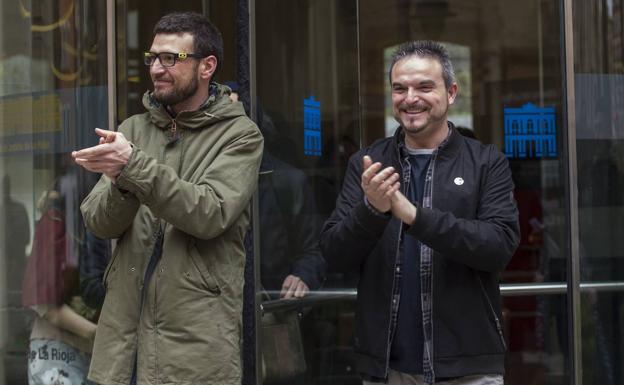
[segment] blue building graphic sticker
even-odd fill
[[[554,107],[545,107],[541,108],[531,103],[527,103],[520,108],[504,108],[504,131],[505,153],[508,158],[549,158],[557,156],[556,130],[555,111]]]
[[[322,156],[321,126],[321,122],[320,101],[315,100],[314,96],[304,99],[304,154],[311,156]]]

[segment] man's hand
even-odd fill
[[[378,211],[382,213],[388,212],[391,208],[391,197],[398,191],[400,186],[398,173],[395,173],[393,167],[388,167],[381,170],[382,165],[379,162],[373,163],[369,156],[363,156],[363,172],[361,178],[361,186],[370,205]]]
[[[132,147],[122,133],[95,128],[95,132],[100,137],[98,145],[80,150],[72,152],[72,156],[77,164],[92,172],[102,173],[111,179],[114,183],[117,177],[128,162],[132,153]]]
[[[285,299],[292,298],[301,298],[305,296],[309,291],[309,289],[305,282],[298,277],[293,275],[288,275],[283,282],[280,297]]]
[[[399,218],[402,222],[408,225],[412,225],[416,217],[417,210],[416,206],[409,201],[400,191],[395,191],[392,196],[391,201],[391,207],[392,213],[395,217]]]

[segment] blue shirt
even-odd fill
[[[390,359],[390,368],[404,373],[415,374],[423,374],[423,345],[424,341],[422,317],[420,271],[420,243],[416,238],[403,233],[401,253],[401,290],[398,314],[397,324],[391,348]],[[411,170],[410,181],[406,197],[412,202],[420,202],[422,198],[426,175],[433,151],[428,149],[416,150],[408,149]]]

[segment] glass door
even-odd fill
[[[493,143],[508,157],[516,187],[515,195],[520,211],[521,243],[501,278],[505,336],[508,348],[506,384],[568,384],[570,377],[567,302],[568,223],[565,198],[564,107],[561,13],[559,0],[538,0],[526,2],[481,0],[351,1],[313,0],[303,1],[265,0],[254,3],[258,120],[266,139],[266,152],[260,179],[260,251],[263,334],[259,336],[264,370],[258,383],[319,384],[361,384],[353,365],[353,334],[357,271],[343,274],[326,269],[319,258],[320,251],[312,246],[319,225],[332,212],[349,156],[362,146],[392,134],[398,126],[392,115],[388,77],[389,56],[395,46],[408,40],[427,39],[442,42],[451,54],[460,88],[458,101],[450,109],[450,120],[483,143]],[[290,275],[304,278],[309,290],[302,299],[293,300],[281,289]],[[274,338],[279,326],[289,324],[287,312],[297,312],[301,339]],[[282,363],[292,370],[276,378],[270,360],[285,356],[297,358]]]
[[[319,228],[333,209],[350,155],[360,147],[361,138],[359,107],[359,66],[357,20],[357,2],[353,0],[265,0],[255,2],[255,40],[257,121],[265,139],[265,150],[259,178],[258,198],[259,202],[260,293],[262,312],[259,316],[259,336],[260,366],[258,384],[360,384],[360,380],[353,370],[352,355],[354,306],[353,295],[358,272],[344,274],[328,270],[318,245]]]

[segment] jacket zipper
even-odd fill
[[[483,294],[490,309],[492,315],[494,319],[497,331],[503,347],[506,351],[507,348],[502,329],[501,323],[498,317],[488,296],[483,283],[480,276],[476,273],[475,273],[479,282],[481,290]]]
[[[395,286],[397,283],[393,277],[393,283],[391,295],[390,320],[388,327],[388,333],[386,357],[385,374],[386,380],[389,376],[389,360],[391,347],[391,343],[393,339],[393,334],[396,330],[396,324],[393,329],[393,317],[395,302],[400,300],[400,297],[395,299]],[[396,274],[397,265],[397,261],[400,257],[400,246],[402,235],[403,222],[401,221],[399,225],[399,229],[398,233],[394,269],[393,274]],[[404,191],[406,194],[409,187],[409,177],[404,174],[403,165],[400,161],[402,181],[404,187]],[[407,162],[407,157],[403,161]],[[397,302],[396,307],[400,306]],[[399,160],[401,155],[399,151]]]
[[[435,251],[431,248],[430,275],[430,291],[431,301],[430,318],[431,329],[429,358],[430,356],[430,366],[433,384],[435,382],[434,357],[434,324],[433,320],[434,314],[434,300],[433,302],[434,294],[434,262],[433,258]],[[431,174],[429,183],[430,187],[429,197],[430,203],[429,208],[433,208],[434,184],[435,163],[436,163],[438,154],[440,150],[441,146],[438,146],[432,155],[428,169],[431,168]],[[423,201],[425,193],[423,190]]]

